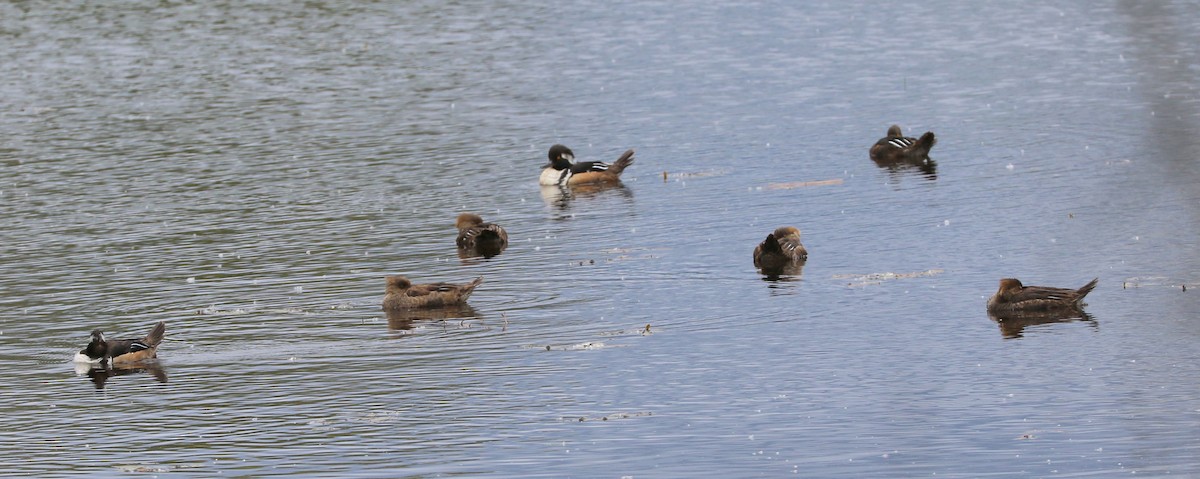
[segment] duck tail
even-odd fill
[[[154,327],[141,341],[151,348],[157,347],[163,339],[165,334],[165,322],[159,321]]]
[[[607,171],[615,175],[620,175],[624,169],[633,164],[634,160],[634,149],[629,149],[622,154],[617,160],[608,167]]]
[[[776,253],[782,253],[782,247],[774,233],[769,233],[761,244],[763,253],[771,252]]]
[[[470,296],[474,290],[483,280],[483,276],[479,276],[471,282],[466,284],[463,288],[461,292],[461,296],[464,301],[468,296]]]
[[[499,226],[492,224],[481,229],[477,238],[477,242],[498,241],[505,239]]]
[[[1098,282],[1098,277],[1097,277],[1077,290],[1077,297],[1075,301],[1077,303],[1079,302],[1089,293],[1097,286]]]
[[[919,152],[925,155],[929,152],[936,143],[936,138],[933,132],[927,132],[922,135],[912,147],[912,151]]]

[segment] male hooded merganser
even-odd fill
[[[1023,286],[1019,279],[1009,278],[1000,279],[998,291],[988,300],[987,310],[992,313],[1042,312],[1047,311],[1078,309],[1082,306],[1081,302],[1087,294],[1095,288],[1098,282],[1098,277],[1078,289],[1035,286]]]
[[[901,129],[898,125],[892,125],[887,132],[887,136],[877,141],[870,149],[870,158],[878,162],[899,162],[903,161],[912,162],[923,160],[927,157],[930,150],[936,143],[935,135],[931,132],[924,133],[919,139],[903,136]]]
[[[548,155],[550,163],[544,166],[539,179],[539,184],[545,186],[564,186],[594,183],[619,183],[622,171],[634,162],[634,149],[627,150],[612,164],[601,162],[585,162],[571,163],[575,156],[570,149],[560,144],[551,146]]]
[[[386,291],[383,301],[383,310],[396,310],[412,308],[438,307],[465,303],[471,293],[483,280],[482,275],[469,283],[463,284],[454,284],[441,282],[426,284],[413,284],[405,276],[388,276]]]
[[[165,322],[159,322],[154,327],[143,339],[123,339],[107,340],[100,329],[93,330],[91,334],[91,342],[75,356],[75,361],[82,363],[96,363],[127,364],[156,358],[156,349],[163,339],[165,332]]]
[[[767,236],[755,249],[753,254],[754,266],[766,272],[782,271],[787,267],[797,263],[807,261],[807,251],[800,241],[801,233],[797,228],[790,226],[785,226],[778,228]]]
[[[463,213],[457,217],[456,226],[459,230],[456,242],[459,249],[475,253],[486,258],[494,256],[503,251],[507,246],[508,238],[506,231],[497,224],[484,222],[481,216],[470,213]]]

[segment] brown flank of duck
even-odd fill
[[[414,284],[404,276],[387,276],[387,286],[382,306],[384,310],[397,310],[413,308],[425,308],[461,304],[465,303],[472,292],[483,280],[482,276],[466,284],[457,284],[441,282],[424,284]]]

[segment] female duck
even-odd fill
[[[464,213],[457,217],[456,226],[460,230],[456,240],[457,248],[488,258],[497,255],[507,247],[508,237],[506,231],[497,224],[484,222],[481,216],[470,213]]]
[[[441,282],[425,284],[414,284],[404,276],[388,276],[386,291],[383,301],[383,310],[399,310],[413,308],[439,307],[443,306],[464,304],[474,289],[483,281],[481,276],[467,284],[454,284]]]
[[[134,363],[156,358],[156,351],[165,334],[165,323],[159,321],[145,337],[138,339],[106,339],[102,331],[98,329],[92,331],[90,343],[75,356],[75,361],[81,363],[101,364],[105,363],[114,365]]]
[[[624,169],[634,162],[634,150],[630,149],[626,151],[612,164],[601,162],[584,162],[572,163],[574,156],[573,152],[564,145],[556,144],[551,147],[548,154],[550,163],[544,166],[538,182],[543,186],[564,186],[586,184],[614,184],[620,182],[620,176]]]
[[[995,314],[1027,312],[1049,312],[1079,309],[1085,296],[1095,288],[1098,282],[1098,277],[1078,289],[1035,286],[1024,286],[1018,279],[1010,278],[1000,279],[998,291],[988,301],[987,306],[988,312]]]
[[[929,150],[936,144],[935,135],[931,132],[926,132],[919,138],[904,137],[899,125],[892,125],[887,132],[887,136],[879,140],[870,148],[870,158],[878,162],[914,162],[921,161],[928,157]]]
[[[807,251],[800,241],[801,231],[791,225],[778,228],[767,236],[755,249],[753,255],[754,265],[765,272],[781,271],[788,267],[797,263],[804,262],[807,258]]]

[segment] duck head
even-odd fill
[[[108,345],[101,330],[99,329],[94,329],[91,334],[91,340],[85,349],[81,352],[92,359],[104,358],[107,354]]]
[[[799,238],[801,234],[800,230],[798,228],[791,226],[784,226],[776,229],[773,234],[777,238],[781,238],[793,235]]]
[[[574,153],[567,147],[560,144],[555,144],[549,149],[548,156],[550,163],[545,167],[552,167],[557,170],[565,169],[570,167],[571,163],[574,159]]]
[[[891,138],[894,137],[902,137],[902,128],[898,125],[891,125],[887,131],[887,137]]]
[[[456,228],[461,230],[482,225],[484,222],[481,216],[471,213],[461,213],[456,220]]]
[[[997,294],[1003,297],[1019,291],[1023,288],[1023,284],[1018,279],[1012,278],[1004,278],[999,281],[999,289]]]
[[[400,291],[409,289],[412,285],[410,280],[403,276],[389,276],[386,278],[387,282],[387,290],[391,291],[393,290]]]

